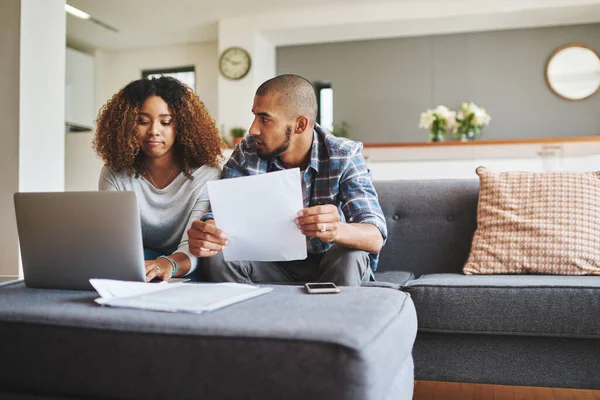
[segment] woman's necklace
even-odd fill
[[[176,164],[174,164],[172,169],[164,183],[165,184],[161,187],[157,186],[152,177],[149,173],[144,164],[144,171],[147,177],[149,178],[152,185],[158,189],[162,189],[166,186],[174,171],[176,166]]]

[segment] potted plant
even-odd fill
[[[455,118],[456,114],[454,111],[450,111],[447,107],[440,105],[433,109],[429,109],[422,113],[420,119],[419,128],[429,129],[429,142],[438,142],[443,141],[447,133],[447,131],[452,130],[456,122]]]
[[[234,127],[230,129],[230,134],[232,138],[232,145],[235,147],[242,139],[245,135],[246,133],[246,129],[241,127]]]
[[[350,138],[349,132],[350,130],[350,126],[348,122],[344,121],[333,122],[333,126],[330,132],[331,133],[335,136],[340,137],[346,138]]]
[[[464,142],[476,139],[481,137],[482,127],[488,125],[491,119],[491,118],[484,108],[481,108],[471,102],[472,103],[463,103],[460,110],[456,114],[456,120],[457,124],[454,130],[454,137]]]
[[[226,149],[230,147],[229,141],[227,139],[224,135],[221,135],[221,147],[222,149]]]

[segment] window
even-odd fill
[[[187,66],[189,67],[172,68],[168,69],[146,70],[142,70],[142,79],[148,79],[163,76],[167,76],[175,78],[179,80],[183,83],[187,85],[195,92],[195,70],[194,66]]]
[[[319,82],[314,84],[316,92],[318,105],[317,123],[326,129],[331,130],[333,126],[333,90],[330,83]]]

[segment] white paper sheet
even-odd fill
[[[102,297],[94,300],[99,304],[117,307],[135,308],[139,309],[170,312],[180,312],[201,313],[205,311],[212,311],[230,305],[270,292],[272,288],[261,287],[236,283],[207,283],[203,284],[187,283],[175,283],[171,284],[131,282],[103,279],[90,279],[90,283]]]
[[[226,261],[246,260],[251,261],[289,261],[307,258],[306,238],[294,223],[297,214],[303,207],[301,182],[299,168],[250,176],[208,182],[208,190],[216,225],[226,234],[229,243],[222,252]]]
[[[103,279],[90,279],[90,282],[94,288],[98,292],[102,299],[106,300],[114,298],[127,297],[160,291],[168,287],[168,283],[156,283],[134,282]]]

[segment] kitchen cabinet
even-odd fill
[[[67,47],[66,52],[66,68],[65,109],[65,122],[67,127],[67,131],[87,131],[92,130],[95,113],[93,102],[94,102],[94,57],[87,54]]]

